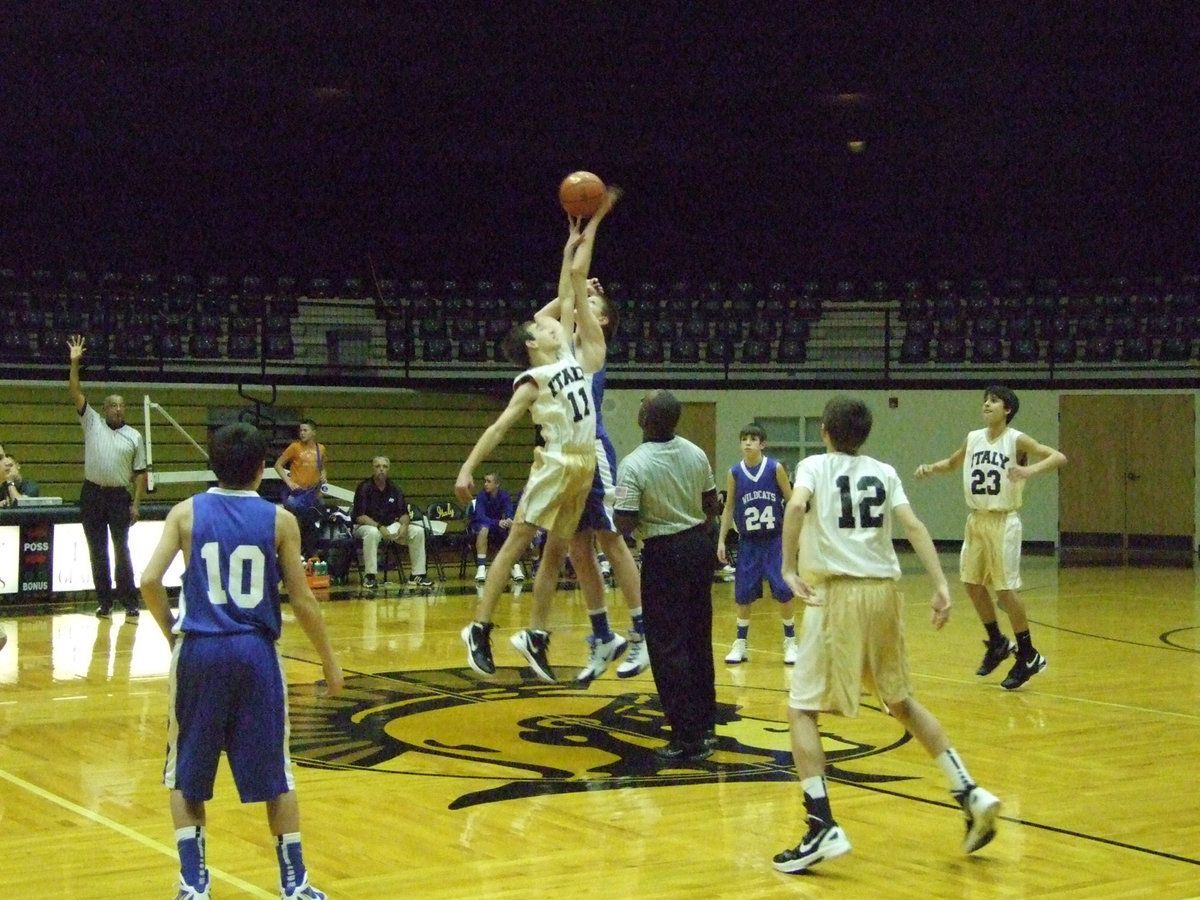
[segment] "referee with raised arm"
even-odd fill
[[[720,508],[712,466],[701,448],[674,433],[681,414],[681,403],[668,391],[651,391],[643,401],[637,416],[644,442],[620,462],[616,484],[615,525],[625,535],[638,528],[643,538],[642,593],[645,627],[654,680],[672,736],[669,743],[654,752],[664,762],[703,760],[713,752],[716,714],[715,679],[712,642],[712,575],[717,556],[711,525]]]
[[[96,615],[104,619],[111,615],[114,599],[120,599],[129,619],[139,616],[139,605],[128,542],[129,528],[138,518],[140,502],[146,488],[146,455],[141,433],[124,422],[124,398],[115,394],[104,397],[103,416],[88,404],[80,384],[79,369],[86,343],[81,335],[73,335],[67,340],[70,351],[69,393],[80,419],[84,436],[84,481],[80,496],[80,514],[88,546],[92,573],[98,604]],[[116,586],[114,591],[108,547],[110,533],[115,555]],[[132,480],[135,491],[131,499],[128,487]]]

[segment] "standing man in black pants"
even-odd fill
[[[69,393],[80,419],[84,436],[84,481],[80,496],[80,513],[88,546],[94,585],[98,602],[96,616],[104,618],[110,617],[114,599],[121,600],[130,619],[138,616],[139,608],[128,542],[129,528],[138,519],[140,502],[146,488],[146,455],[141,433],[124,422],[124,398],[114,394],[103,398],[103,416],[87,403],[79,378],[80,361],[86,349],[83,336],[73,335],[67,340],[70,351]],[[115,592],[112,581],[108,545],[110,533],[115,554]],[[128,487],[132,480],[134,487],[132,499]]]
[[[670,743],[654,752],[662,761],[700,761],[713,753],[710,735],[716,719],[715,679],[712,642],[712,575],[716,558],[711,526],[720,509],[712,467],[703,450],[675,433],[682,406],[670,391],[653,391],[644,398],[637,417],[645,441],[621,461],[616,482],[615,524],[624,535],[639,527],[643,539],[642,594],[645,627],[655,683],[672,733]]]

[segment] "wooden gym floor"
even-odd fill
[[[367,600],[349,588],[322,605],[348,679],[347,693],[333,700],[317,698],[311,684],[321,673],[299,627],[287,624],[282,644],[292,687],[293,741],[307,861],[315,884],[337,900],[394,898],[1123,897],[1200,897],[1200,795],[1195,788],[1200,739],[1200,594],[1193,569],[1060,568],[1049,558],[1026,557],[1024,596],[1048,669],[1013,694],[998,687],[1008,666],[976,679],[983,631],[960,588],[952,622],[939,634],[928,625],[926,583],[906,556],[907,628],[916,693],[941,720],[976,778],[1005,801],[1000,834],[972,858],[960,854],[962,823],[939,770],[871,701],[856,720],[822,719],[830,759],[832,805],[854,852],[799,876],[780,875],[769,865],[772,854],[799,841],[804,829],[801,793],[790,765],[780,624],[772,601],[754,607],[748,663],[722,664],[735,626],[731,584],[714,587],[720,745],[711,760],[681,769],[658,766],[651,751],[665,739],[651,675],[620,681],[612,670],[588,689],[569,683],[586,657],[586,612],[574,589],[561,589],[551,658],[564,682],[552,687],[523,676],[507,639],[527,616],[528,587],[501,600],[496,619],[497,678],[482,683],[467,670],[459,631],[471,614],[475,585],[454,580],[423,593],[390,588]],[[98,621],[83,608],[4,620],[11,640],[0,656],[0,898],[171,898],[177,865],[162,778],[168,650],[152,619]],[[277,871],[261,805],[242,808],[224,767],[209,812],[209,856],[216,898],[277,897]],[[620,594],[609,591],[614,625],[628,624]]]

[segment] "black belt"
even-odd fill
[[[128,489],[125,485],[115,486],[108,486],[102,485],[90,480],[85,479],[85,483],[101,490],[121,490],[128,493]]]
[[[702,523],[677,532],[643,539],[643,545],[649,545],[655,542],[678,538],[696,531],[705,531],[706,525]]]

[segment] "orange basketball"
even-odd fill
[[[559,192],[560,202],[568,215],[578,217],[591,217],[599,209],[605,195],[606,188],[602,180],[593,173],[585,171],[576,171],[567,176],[560,185]]]

